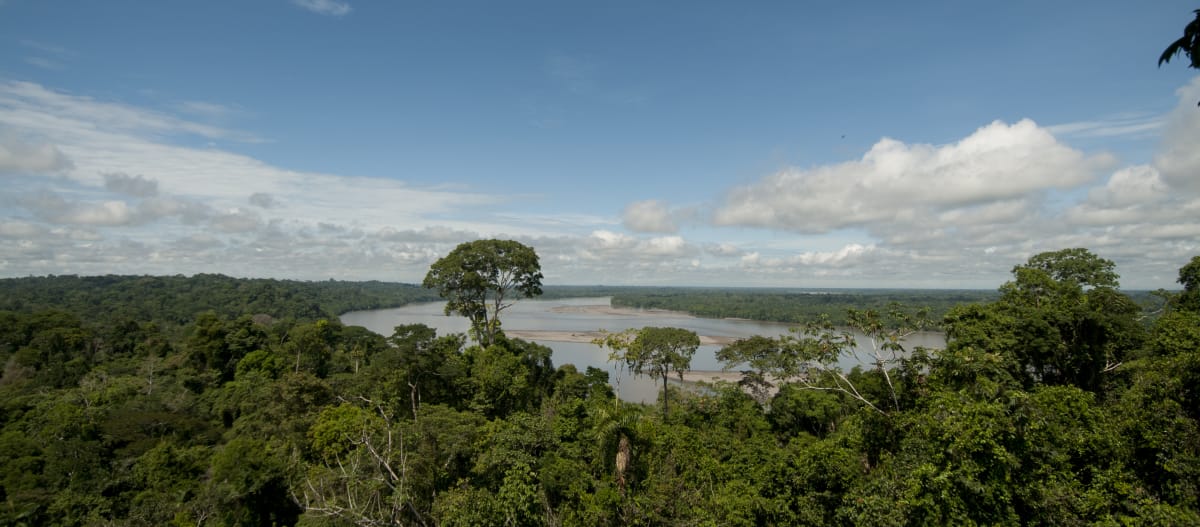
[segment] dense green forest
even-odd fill
[[[834,327],[814,325],[793,337],[746,339],[720,355],[746,381],[697,391],[668,387],[670,409],[617,401],[604,371],[554,364],[550,348],[498,335],[487,348],[420,326],[402,326],[386,337],[337,322],[337,312],[436,298],[429,291],[402,285],[231,279],[226,277],[53,277],[0,280],[0,525],[971,525],[1200,525],[1200,257],[1181,263],[1182,292],[1168,296],[1154,319],[1120,288],[1113,263],[1075,248],[1036,256],[1014,268],[1012,279],[987,298],[968,298],[939,318],[948,340],[946,350],[901,350],[865,369],[843,372],[827,366],[848,347]],[[883,324],[887,312],[853,304],[847,319],[888,348],[902,324]]]
[[[326,281],[308,282],[267,279],[240,279],[214,274],[200,274],[193,276],[104,276],[82,277],[74,275],[0,279],[0,310],[27,312],[63,310],[86,319],[100,318],[106,321],[124,318],[161,324],[184,324],[193,320],[199,312],[210,311],[225,317],[236,317],[245,314],[260,314],[278,318],[315,319],[330,318],[348,311],[394,307],[413,302],[438,300],[437,294],[419,286],[399,283]]]

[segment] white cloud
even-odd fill
[[[1111,162],[1109,155],[1087,156],[1058,142],[1053,136],[1028,119],[1012,125],[996,122],[981,128],[957,143],[939,146],[918,144],[910,145],[891,139],[880,140],[860,160],[808,169],[788,169],[730,192],[713,217],[716,225],[768,227],[806,233],[822,233],[838,229],[895,220],[899,216],[926,209],[941,210],[1024,196],[1032,192],[1072,188],[1089,182],[1099,168]]]
[[[20,45],[36,53],[36,55],[24,57],[24,62],[46,70],[56,71],[64,69],[63,61],[71,59],[77,54],[73,51],[63,47],[32,40],[24,39],[19,41]]]
[[[293,0],[294,4],[308,10],[318,14],[334,16],[343,16],[350,13],[352,9],[349,3],[332,0]]]
[[[26,57],[24,61],[29,64],[47,70],[56,71],[64,69],[64,65],[59,62],[42,57]]]
[[[743,251],[735,245],[731,243],[712,243],[705,245],[704,250],[711,255],[719,257],[737,257],[742,255]]]
[[[107,201],[97,204],[81,204],[63,213],[57,220],[63,223],[98,226],[110,226],[130,224],[133,220],[133,213],[125,202],[119,201]]]
[[[835,251],[810,251],[782,257],[764,257],[759,252],[754,252],[743,255],[740,260],[743,267],[750,268],[759,267],[782,268],[812,267],[835,268],[843,269],[861,263],[875,254],[879,250],[874,246],[866,246],[859,244],[849,244]]]
[[[22,140],[12,133],[0,133],[0,174],[11,173],[56,173],[70,169],[73,165],[72,161],[53,144],[46,142],[33,142]]]
[[[44,235],[18,239],[20,244],[0,244],[0,272],[10,275],[72,272],[98,274],[128,272],[164,273],[221,272],[245,276],[419,280],[431,262],[464,240],[493,236],[541,238],[565,228],[579,229],[581,225],[615,224],[616,220],[580,215],[562,215],[499,214],[495,207],[518,198],[471,192],[454,185],[420,188],[395,179],[358,177],[287,170],[217,148],[190,148],[169,143],[175,136],[232,137],[238,134],[155,111],[55,92],[35,84],[0,82],[0,143],[4,148],[4,168],[17,170],[0,192],[2,235],[14,236],[35,227]]]
[[[26,221],[2,221],[0,224],[0,237],[9,239],[16,238],[29,238],[42,235],[47,230],[43,227]]]
[[[263,140],[251,134],[194,122],[163,113],[112,102],[101,102],[88,97],[67,95],[49,90],[37,84],[17,81],[3,81],[0,86],[0,121],[13,128],[40,129],[52,129],[61,132],[70,132],[77,137],[118,132],[153,136],[192,135],[206,138],[254,143]]]
[[[633,202],[627,206],[622,215],[622,222],[625,228],[636,232],[655,233],[674,233],[679,230],[666,203],[655,200]]]
[[[580,241],[583,247],[579,254],[584,258],[596,260],[626,261],[689,257],[699,251],[679,236],[669,236],[641,238],[605,230],[598,230]]]
[[[256,212],[237,209],[233,209],[216,215],[211,220],[211,225],[215,228],[223,232],[232,233],[243,233],[256,231],[263,226],[263,220]]]
[[[1150,115],[1138,114],[1132,115],[1114,116],[1106,119],[1083,121],[1047,126],[1046,130],[1057,137],[1071,136],[1076,137],[1105,137],[1128,136],[1145,136],[1160,131],[1164,124],[1162,117],[1158,115]]]
[[[276,204],[274,197],[268,193],[262,192],[257,192],[250,195],[248,199],[249,203],[258,207],[266,209],[273,208]]]
[[[1155,159],[1154,163],[1164,179],[1174,186],[1192,191],[1200,191],[1200,150],[1197,146],[1200,142],[1200,110],[1195,103],[1200,99],[1200,76],[1197,76],[1186,86],[1176,91],[1180,99],[1177,106],[1168,118],[1163,134],[1163,145]]]
[[[19,205],[32,213],[35,217],[54,225],[80,225],[105,226],[126,225],[134,222],[135,217],[134,213],[125,202],[113,200],[94,202],[68,200],[56,193],[44,191],[18,199]]]
[[[859,160],[784,171],[728,193],[713,212],[656,201],[632,202],[621,217],[523,207],[542,196],[480,194],[454,184],[423,188],[398,180],[287,170],[219,148],[189,148],[172,142],[179,139],[233,140],[249,134],[201,124],[158,111],[51,91],[33,83],[0,83],[0,166],[8,176],[0,191],[0,275],[223,272],[231,275],[419,281],[429,264],[461,242],[484,237],[514,238],[537,249],[549,283],[821,286],[878,285],[943,287],[999,285],[1013,265],[1039,251],[1084,245],[1117,262],[1124,277],[1167,277],[1162,281],[1124,279],[1124,285],[1170,286],[1177,268],[1200,249],[1200,190],[1194,182],[1200,166],[1189,145],[1200,144],[1194,104],[1200,95],[1181,90],[1181,106],[1162,120],[1169,135],[1154,163],[1101,171],[1109,156],[1076,151],[1033,122],[993,123],[950,145],[922,145],[882,139]],[[700,224],[711,213],[718,228]]]
[[[127,195],[135,197],[151,197],[158,194],[158,185],[157,181],[146,178],[140,175],[132,176],[122,173],[108,173],[102,175],[104,179],[105,188],[113,192]]]

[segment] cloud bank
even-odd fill
[[[0,275],[217,272],[241,276],[419,281],[432,262],[463,241],[483,237],[510,237],[537,248],[549,283],[682,285],[996,287],[1013,266],[1039,251],[1083,246],[1117,262],[1126,287],[1170,287],[1177,269],[1200,250],[1200,114],[1193,105],[1200,96],[1200,78],[1179,91],[1180,105],[1166,116],[1138,120],[1163,135],[1155,157],[1145,164],[1121,164],[1105,152],[1087,152],[1071,146],[1064,137],[1095,132],[1101,125],[1048,128],[1029,120],[988,123],[950,143],[937,145],[883,138],[854,160],[817,166],[789,167],[715,194],[708,206],[636,198],[606,219],[561,211],[529,212],[529,194],[495,196],[451,186],[427,187],[393,179],[289,170],[216,147],[196,148],[184,144],[217,141],[253,145],[262,140],[254,134],[196,122],[180,115],[55,91],[34,83],[0,82],[0,240]],[[209,115],[227,106],[212,102],[177,109],[183,114]],[[577,196],[549,197],[565,209]]]

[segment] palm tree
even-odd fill
[[[1185,26],[1183,36],[1169,45],[1162,54],[1158,62],[1159,66],[1170,61],[1174,57],[1182,52],[1190,58],[1190,68],[1200,69],[1200,8],[1194,11],[1197,18]]]

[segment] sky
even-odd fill
[[[1193,17],[1194,1],[974,2],[443,1],[287,0],[179,2],[0,0],[0,276],[219,273],[242,277],[420,282],[431,263],[460,243],[480,238],[516,239],[538,251],[547,285],[971,288],[994,289],[1011,277],[1011,268],[1040,252],[1082,246],[1114,262],[1126,289],[1177,288],[1178,269],[1200,252],[1200,79],[1184,57],[1158,68],[1157,57]]]

